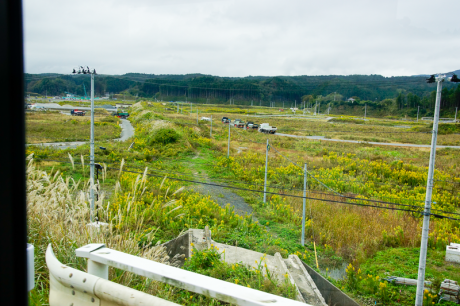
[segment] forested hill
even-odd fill
[[[425,108],[431,108],[434,102],[436,84],[427,84],[424,76],[413,76],[385,77],[378,75],[358,75],[342,76],[338,75],[318,76],[281,76],[271,77],[259,76],[237,77],[221,77],[199,74],[175,75],[163,75],[132,73],[122,75],[95,75],[95,92],[96,96],[107,94],[123,94],[125,98],[136,97],[155,98],[165,100],[188,100],[204,103],[228,103],[234,100],[234,104],[247,105],[268,105],[274,101],[278,107],[283,101],[288,105],[295,102],[306,101],[312,102],[317,100],[329,102],[346,100],[351,97],[358,101],[369,101],[377,103],[386,99],[394,99],[397,108],[412,108],[418,106]],[[52,96],[63,95],[69,93],[84,96],[86,90],[89,96],[90,80],[89,75],[25,74],[27,93]],[[443,108],[454,108],[460,105],[460,87],[453,83],[443,82]]]

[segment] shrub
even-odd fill
[[[150,141],[150,145],[157,144],[162,144],[164,145],[177,142],[178,139],[179,141],[180,136],[174,129],[168,128],[161,128],[156,131],[153,135]]]

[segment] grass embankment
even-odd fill
[[[26,143],[33,143],[55,142],[74,141],[88,141],[90,134],[90,116],[70,116],[64,115],[58,112],[31,112],[26,114]],[[95,118],[95,140],[109,140],[120,137],[121,129],[119,125],[119,119],[115,117],[104,114],[98,114]]]
[[[98,162],[118,163],[117,167],[109,164],[105,185],[100,186],[110,194],[102,205],[107,211],[104,218],[141,245],[169,240],[188,228],[202,228],[209,224],[215,240],[271,254],[279,252],[284,256],[291,253],[297,254],[310,265],[316,266],[312,243],[316,241],[320,270],[340,266],[343,261],[352,262],[357,272],[359,263],[364,268],[381,252],[402,248],[418,250],[420,218],[405,213],[321,202],[321,200],[335,200],[335,196],[310,194],[319,198],[308,202],[306,248],[299,244],[302,200],[285,197],[283,193],[301,195],[302,171],[290,165],[271,150],[269,156],[269,190],[280,194],[268,197],[268,203],[263,205],[261,193],[238,191],[254,209],[258,222],[234,214],[231,208],[222,209],[216,203],[195,193],[182,191],[172,195],[181,186],[189,186],[186,182],[178,183],[168,180],[161,184],[163,175],[193,180],[197,174],[206,174],[215,182],[232,180],[232,184],[247,188],[260,188],[263,183],[265,144],[266,137],[283,154],[299,164],[306,162],[314,175],[341,192],[356,196],[387,199],[417,205],[423,196],[426,182],[428,151],[411,148],[381,148],[364,144],[330,143],[286,138],[243,131],[232,132],[231,159],[226,159],[227,126],[216,122],[213,126],[213,139],[209,138],[209,125],[201,123],[196,127],[196,117],[165,111],[165,106],[158,103],[137,104],[132,111],[136,134],[134,147],[128,152],[126,144],[109,144],[106,151],[97,152]],[[438,150],[435,178],[436,182],[434,193],[439,208],[458,211],[458,173],[456,165],[460,160],[456,150]],[[366,286],[350,285],[351,275],[347,281],[333,281],[355,297],[362,297],[387,305],[391,304],[410,305],[414,296],[411,288],[380,285],[381,281],[377,282],[377,290],[368,290]],[[450,241],[459,239],[458,223],[444,220],[433,220],[431,224],[430,251],[443,250]],[[123,173],[118,180],[119,162],[126,159],[125,169],[142,172],[146,165],[159,178],[150,178],[148,188],[144,191],[131,189],[143,175]],[[78,160],[80,155],[87,155],[88,148],[60,151],[44,148],[27,148],[39,158],[66,158],[69,152]],[[47,169],[58,168],[75,178],[88,177],[86,169],[56,163],[43,165]],[[427,278],[435,277],[448,278],[459,281],[457,272],[445,269],[438,274],[428,274]],[[393,265],[389,262],[386,273],[393,275],[399,268],[397,262]],[[418,261],[416,251],[406,253],[408,261]],[[309,179],[309,187],[325,192],[314,180]],[[409,277],[418,270],[416,266],[411,270],[404,270],[402,276]],[[290,119],[278,119],[280,124],[292,125]],[[399,301],[396,294],[400,291],[408,297]],[[128,211],[132,212],[121,220],[117,216]],[[383,278],[382,271],[369,270]],[[237,147],[247,147],[237,155]],[[200,157],[192,160],[196,153],[200,153]],[[143,227],[135,227],[142,220]],[[174,198],[175,203],[167,205]],[[147,235],[136,234],[145,231]]]

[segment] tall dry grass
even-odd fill
[[[58,259],[65,264],[81,270],[86,270],[86,260],[75,256],[75,249],[90,243],[103,243],[108,247],[120,251],[166,264],[176,265],[175,259],[170,259],[162,246],[141,246],[136,241],[136,227],[132,228],[123,227],[123,230],[115,230],[111,223],[106,230],[98,232],[87,228],[90,214],[88,197],[89,191],[89,181],[75,181],[69,177],[65,177],[58,171],[48,173],[37,168],[30,156],[27,171],[27,204],[28,240],[35,248],[36,287],[30,294],[31,304],[43,305],[47,303],[49,292],[49,274],[45,260],[45,250],[50,243]],[[129,273],[110,268],[109,279],[121,284],[145,291],[152,294],[158,294],[162,296],[168,296],[167,292],[162,292],[164,285],[149,281]],[[102,194],[96,204],[100,209],[99,213],[103,215],[107,213],[107,207],[102,206]],[[137,224],[137,228],[141,228],[142,224]]]
[[[370,257],[380,250],[390,247],[417,247],[420,243],[420,219],[403,212],[379,209],[311,200],[307,200],[306,211],[307,220],[312,220],[307,226],[307,237],[333,251],[338,255],[355,262],[361,262]],[[302,213],[302,199],[288,199],[290,205],[300,214]],[[341,201],[340,197],[328,196],[322,196],[323,199]]]

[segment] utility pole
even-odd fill
[[[365,110],[364,119],[366,119],[367,111],[367,104],[365,104]]]
[[[251,100],[251,106],[253,106],[253,100]]]
[[[230,148],[230,127],[231,123],[229,121],[228,123],[229,127],[228,132],[228,147],[227,154],[227,158],[229,158]]]
[[[420,106],[418,106],[417,117],[417,123],[419,119],[419,110]]]
[[[88,66],[86,70],[82,66],[78,69],[78,73],[74,68],[73,70],[73,74],[91,74],[91,118],[90,141],[90,222],[93,223],[95,218],[94,206],[95,202],[94,185],[95,187],[94,179],[95,161],[94,138],[94,76],[96,73],[95,69],[91,72]]]
[[[266,153],[265,169],[264,186],[264,195],[263,202],[265,205],[266,201],[266,191],[267,181],[268,163],[268,157],[269,145],[269,141],[267,138]]]
[[[306,199],[307,181],[307,165],[305,162],[304,167],[304,181],[303,200],[303,205],[302,230],[301,241],[301,245],[304,246],[305,240],[305,231],[306,213]]]
[[[210,132],[210,136],[212,139],[212,114],[211,116],[211,121]]]
[[[456,120],[457,116],[458,107],[456,107],[455,115],[454,122],[455,124],[457,120],[457,118]]]
[[[434,182],[433,178],[436,152],[436,147],[438,128],[440,105],[442,87],[442,83],[445,79],[445,75],[439,75],[435,78],[433,74],[428,80],[427,78],[428,83],[432,83],[437,82],[437,89],[433,127],[428,174],[426,191],[425,206],[423,214],[423,225],[421,243],[419,264],[417,284],[416,297],[415,306],[423,306],[423,296],[426,264],[427,248],[431,210],[432,191]]]
[[[198,114],[198,107],[196,112],[197,116],[196,118],[197,120],[197,125],[199,125]]]

